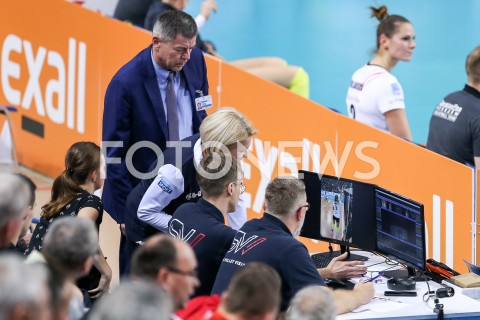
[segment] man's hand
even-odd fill
[[[119,224],[120,230],[122,235],[125,236],[126,236],[126,229],[125,224]]]
[[[213,11],[215,14],[217,10],[217,5],[215,0],[205,0],[202,4],[201,6],[200,13],[206,20],[208,20],[211,12]]]
[[[335,258],[333,258],[327,267],[319,270],[319,272],[322,278],[343,279],[348,279],[362,276],[364,274],[367,272],[367,268],[363,264],[365,263],[361,261],[342,261],[347,257],[348,253],[345,253]]]
[[[363,281],[359,281],[355,286],[353,290],[356,293],[360,303],[363,304],[370,302],[374,295],[375,291],[373,283],[364,283]]]

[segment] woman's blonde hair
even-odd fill
[[[227,147],[248,138],[257,133],[257,131],[245,116],[234,108],[230,107],[224,107],[215,111],[204,119],[200,127],[200,134],[203,144],[208,148],[221,148],[222,145]]]

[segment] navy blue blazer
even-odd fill
[[[107,163],[107,174],[102,195],[102,199],[105,209],[118,224],[124,223],[124,211],[126,199],[131,191],[142,179],[134,176],[127,168],[125,158],[130,147],[134,144],[141,141],[150,141],[164,151],[168,137],[167,121],[151,57],[152,45],[141,52],[119,70],[112,79],[105,94],[102,137],[103,145],[107,147],[106,154],[108,159],[121,158],[121,163]],[[206,96],[208,93],[208,85],[206,65],[202,52],[195,47],[191,53],[190,60],[186,63],[181,72],[185,79],[192,103],[193,125],[193,133],[198,133],[201,121],[207,116],[205,111],[196,111],[195,100],[199,96],[198,89]],[[137,172],[147,173],[151,164],[158,159],[156,154],[150,147],[143,147],[136,150],[131,158],[132,163]],[[107,142],[123,142],[123,147],[109,147]]]

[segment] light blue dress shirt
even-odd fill
[[[186,81],[180,72],[176,72],[174,79],[174,89],[176,93],[179,125],[179,139],[181,140],[192,135],[193,135],[193,125],[192,102],[188,91],[186,88]],[[157,79],[157,83],[159,87],[165,115],[167,120],[166,94],[167,78],[170,72],[160,67],[155,61],[153,57],[153,53],[151,53],[151,57]]]

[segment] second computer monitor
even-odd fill
[[[388,190],[377,187],[375,192],[376,204],[376,227],[377,251],[407,265],[408,266],[408,276],[414,276],[413,269],[422,271],[425,270],[426,249],[425,234],[424,208],[422,204],[410,199],[392,192]],[[392,274],[389,276],[402,276],[407,274]]]

